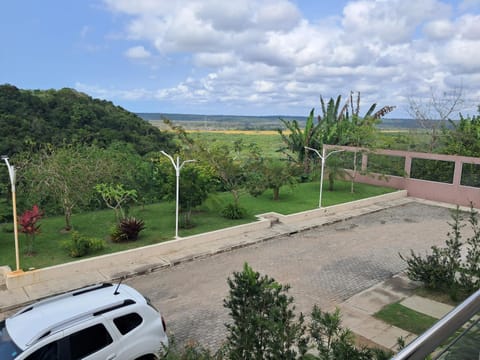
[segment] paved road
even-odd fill
[[[164,313],[169,331],[180,344],[193,340],[213,349],[217,348],[225,337],[224,323],[229,320],[227,312],[223,307],[223,300],[228,294],[226,279],[235,271],[241,271],[244,262],[248,262],[255,270],[272,277],[282,283],[291,285],[290,294],[294,296],[297,309],[307,314],[315,303],[325,310],[331,310],[336,305],[353,295],[378,283],[405,269],[405,263],[399,258],[398,253],[408,254],[410,249],[421,251],[427,250],[433,245],[442,245],[446,238],[450,216],[448,209],[416,203],[392,208],[289,236],[282,236],[257,245],[186,263],[143,276],[130,279],[126,282],[152,299],[153,303]]]

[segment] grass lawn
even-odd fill
[[[429,316],[408,308],[398,303],[393,303],[386,306],[374,315],[377,318],[385,322],[415,334],[419,335],[428,329],[436,323],[438,319]]]
[[[224,228],[255,221],[255,215],[267,212],[274,211],[285,215],[318,208],[319,182],[299,184],[293,187],[287,186],[280,190],[280,200],[272,201],[272,192],[268,191],[261,196],[254,198],[247,194],[243,195],[240,200],[240,205],[247,210],[249,216],[240,220],[229,220],[220,216],[219,212],[232,198],[229,193],[213,194],[201,207],[196,210],[192,217],[195,227],[188,229],[180,229],[179,236],[187,236]],[[74,214],[72,218],[73,230],[77,231],[86,236],[104,239],[107,245],[105,249],[92,255],[93,256],[110,253],[169,240],[174,237],[175,223],[175,202],[164,202],[162,203],[135,207],[131,209],[130,214],[145,221],[146,229],[141,232],[139,240],[135,242],[117,244],[109,241],[109,235],[115,223],[114,212],[110,210],[105,210]],[[23,269],[46,267],[79,259],[70,258],[61,245],[63,241],[71,239],[71,235],[62,231],[65,225],[63,215],[62,216],[46,217],[40,220],[41,228],[41,234],[37,235],[34,247],[36,252],[35,256],[26,256],[24,251],[26,247],[24,234],[19,233],[20,253],[20,264]],[[327,191],[327,184],[325,184],[322,199],[323,207],[387,193],[393,191],[392,189],[359,184],[355,184],[355,193],[350,193],[350,182],[337,181],[334,192]],[[0,224],[0,266],[5,265],[15,268],[14,240],[12,224]]]
[[[443,292],[439,290],[435,290],[427,289],[423,287],[419,287],[414,290],[414,291],[417,296],[428,298],[432,300],[436,301],[450,305],[455,306],[459,305],[462,301],[464,299],[460,299],[456,301],[452,300],[450,294]]]

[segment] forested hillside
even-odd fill
[[[68,143],[95,144],[101,147],[105,147],[114,142],[124,142],[132,144],[135,150],[141,155],[145,154],[151,151],[166,150],[171,149],[171,140],[170,135],[161,131],[136,115],[108,101],[96,99],[72,89],[66,88],[59,90],[23,90],[8,84],[0,85],[0,154],[12,155],[24,151],[34,151],[44,144],[58,145]]]

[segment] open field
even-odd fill
[[[276,131],[245,131],[231,130],[229,131],[195,131],[189,132],[190,136],[195,140],[201,140],[209,142],[209,143],[216,142],[233,144],[234,142],[241,141],[246,145],[255,144],[258,146],[261,152],[265,157],[274,158],[279,158],[282,154],[277,151],[284,146],[280,136]]]
[[[277,151],[282,148],[284,144],[278,132],[274,130],[187,130],[188,134],[195,140],[204,140],[210,142],[224,142],[232,144],[237,141],[241,140],[244,144],[256,144],[266,157],[277,158],[283,155]],[[390,129],[385,131],[381,130],[378,137],[376,148],[381,149],[390,149],[412,151],[429,152],[429,136],[425,131],[419,130],[396,130]]]

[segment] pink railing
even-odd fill
[[[462,171],[463,164],[473,164],[480,165],[480,158],[415,152],[391,150],[369,150],[356,147],[324,145],[326,151],[335,149],[339,149],[351,152],[361,153],[362,158],[361,169],[355,173],[354,181],[356,182],[407,190],[409,196],[454,204],[462,206],[470,206],[471,203],[476,208],[480,208],[480,188],[469,186],[461,185]],[[449,183],[445,183],[411,178],[412,162],[413,158],[454,162],[453,182]],[[404,176],[398,176],[387,174],[369,173],[365,174],[367,167],[369,154],[375,154],[392,156],[404,158]],[[353,176],[353,171],[348,170]]]

